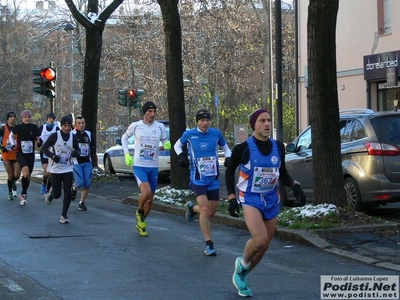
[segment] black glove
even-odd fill
[[[187,155],[183,152],[181,153],[180,153],[178,157],[179,157],[179,165],[182,167],[189,168],[189,160]]]
[[[227,167],[228,167],[228,166],[230,162],[231,157],[226,157],[224,161],[224,166]]]
[[[80,156],[80,152],[74,149],[73,148],[71,155],[72,157],[76,157],[75,158]]]
[[[292,188],[293,193],[296,199],[296,200],[300,201],[301,205],[305,205],[306,203],[306,198],[305,194],[300,185],[301,184],[296,183]]]
[[[59,157],[61,156],[55,155],[52,157],[52,159],[55,163],[59,163],[61,158]]]
[[[40,137],[37,143],[37,147],[41,147],[43,145],[43,141]]]
[[[3,146],[1,146],[1,150],[3,153],[7,153],[9,151]]]
[[[239,217],[240,209],[239,203],[238,203],[236,198],[234,198],[229,200],[229,206],[228,210],[230,215],[233,217]]]

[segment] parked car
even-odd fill
[[[133,174],[133,166],[127,166],[125,162],[125,158],[123,148],[121,143],[121,139],[116,139],[116,145],[111,147],[106,150],[104,154],[103,161],[105,172],[112,174],[121,173],[129,174]],[[169,178],[170,174],[170,150],[161,149],[159,155],[159,179]],[[128,146],[129,152],[133,157],[134,153],[134,135],[128,139]],[[167,134],[169,139],[169,121],[158,121],[163,123],[165,127]],[[162,143],[160,141],[160,147],[162,147]]]
[[[353,209],[358,211],[382,204],[400,201],[400,114],[396,112],[377,112],[367,109],[354,109],[340,112],[340,127],[343,182],[348,204]],[[313,201],[313,163],[311,137],[311,128],[308,127],[291,143],[286,146],[286,154],[285,161],[288,172],[299,181],[307,197],[307,201]],[[280,185],[281,199],[284,205],[289,206],[293,205],[295,199],[291,190]]]

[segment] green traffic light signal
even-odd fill
[[[40,86],[37,86],[33,87],[33,91],[42,95],[44,94],[45,90],[43,89],[44,87],[43,82],[43,78],[41,75],[41,69],[34,69],[33,68],[32,73],[34,76],[38,76],[40,77],[35,77],[33,78],[33,82],[34,84],[38,84]]]
[[[128,105],[128,98],[127,100],[128,95],[128,91],[125,89],[123,90],[119,90],[118,93],[118,104],[122,106],[127,107]]]

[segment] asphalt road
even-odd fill
[[[213,237],[218,257],[204,257],[203,252],[204,243],[197,222],[189,223],[182,217],[153,211],[148,218],[149,238],[141,238],[134,228],[135,224],[134,217],[135,208],[122,203],[124,193],[119,191],[120,183],[116,183],[110,196],[103,193],[100,187],[94,188],[87,201],[88,211],[84,212],[78,210],[76,201],[72,203],[69,214],[70,224],[60,224],[61,200],[55,200],[48,206],[44,204],[43,196],[39,195],[40,184],[32,182],[28,191],[28,206],[20,206],[17,200],[7,202],[6,175],[1,165],[0,173],[0,219],[0,299],[89,299],[240,299],[231,281],[235,257],[240,255],[249,236],[247,231],[220,225],[213,225]],[[276,238],[260,265],[249,276],[249,283],[253,291],[253,299],[320,299],[320,275],[398,275],[397,272],[364,264],[291,241]]]

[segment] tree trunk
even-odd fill
[[[179,0],[157,0],[160,6],[163,18],[165,38],[166,70],[167,84],[167,96],[170,126],[170,138],[172,146],[178,140],[185,130],[186,126],[184,92],[183,78],[182,59],[182,43],[180,17],[178,7]],[[189,186],[189,173],[188,169],[180,167],[178,161],[178,157],[171,148],[171,187],[181,189],[187,189]]]
[[[86,128],[91,131],[94,144],[96,144],[97,128],[98,99],[100,64],[102,44],[102,35],[103,31],[96,27],[86,29],[86,43],[87,47],[84,62],[84,80],[83,85],[82,114],[86,121]]]
[[[312,135],[314,186],[314,204],[325,203],[331,203],[341,207],[345,206],[345,198],[342,175],[339,124],[339,111],[337,85],[336,50],[335,37],[337,13],[338,12],[339,0],[310,0],[308,12],[308,52],[309,76],[308,99],[310,110],[310,119]]]
[[[86,128],[92,133],[91,137],[95,145],[96,144],[97,138],[97,125],[98,103],[99,80],[100,66],[100,61],[102,53],[102,37],[106,21],[107,21],[110,16],[124,0],[113,0],[100,14],[96,20],[92,22],[78,10],[72,0],[65,0],[67,5],[75,19],[86,29],[86,51],[84,63],[84,79],[83,86],[82,109],[82,115],[85,119],[86,123]],[[98,0],[89,0],[87,6],[87,15],[98,15]],[[93,162],[97,164],[97,160]]]

